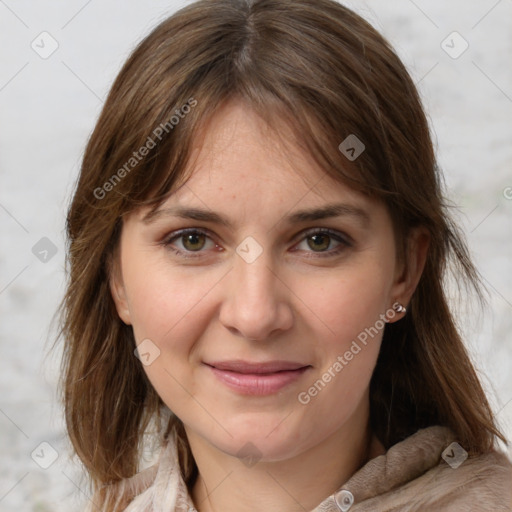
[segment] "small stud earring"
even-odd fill
[[[402,314],[400,313],[406,314],[407,312],[407,308],[400,303],[399,304],[398,302],[393,305],[393,308],[397,313]]]

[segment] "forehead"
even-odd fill
[[[323,170],[308,151],[299,146],[289,126],[277,119],[274,128],[269,127],[254,111],[239,101],[231,101],[222,107],[208,123],[202,133],[193,143],[188,167],[186,171],[188,178],[185,185],[173,193],[175,200],[189,196],[192,191],[200,191],[211,196],[231,194],[237,197],[253,197],[257,193],[267,196],[271,194],[280,196],[281,200],[296,198],[297,202],[305,194],[322,198],[339,199],[341,194],[347,198],[364,200],[365,196],[350,188],[340,181],[336,181]]]
[[[279,119],[270,127],[253,111],[242,103],[232,100],[221,108],[202,128],[192,141],[190,157],[181,182],[158,207],[139,209],[132,218],[147,224],[163,219],[178,218],[222,224],[229,229],[253,228],[269,230],[278,225],[294,224],[340,216],[352,219],[364,228],[373,225],[375,217],[387,218],[386,208],[382,202],[370,198],[328,175],[307,151],[297,143],[292,129]]]

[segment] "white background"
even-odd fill
[[[56,393],[59,354],[47,356],[55,334],[49,324],[64,290],[64,217],[87,137],[92,129],[110,85],[134,45],[160,21],[186,2],[169,1],[85,0],[58,1],[0,0],[0,223],[2,231],[0,258],[0,507],[1,511],[79,511],[88,494],[79,466],[71,461]],[[460,317],[466,338],[500,421],[508,436],[512,436],[512,202],[503,191],[512,193],[512,138],[512,0],[451,1],[439,0],[394,0],[385,2],[374,0],[348,3],[376,26],[393,43],[418,85],[432,124],[440,164],[444,170],[451,200],[458,206],[457,215],[466,232],[473,255],[490,291],[490,308],[482,315],[464,313]],[[443,40],[455,30],[470,44],[468,50],[455,60],[440,47]],[[42,441],[50,444],[58,455],[57,461],[44,471],[29,456]],[[30,45],[45,30],[58,42],[58,48],[48,59],[42,59]],[[48,237],[57,248],[57,254],[44,264],[31,251],[41,237]],[[463,42],[453,38],[455,52]]]

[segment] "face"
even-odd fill
[[[222,451],[235,455],[250,440],[265,460],[283,460],[311,448],[344,429],[364,429],[368,416],[368,388],[379,350],[386,312],[391,322],[402,318],[389,309],[396,300],[406,304],[413,285],[397,265],[392,223],[384,205],[354,191],[326,176],[298,147],[283,151],[276,139],[266,131],[259,118],[241,104],[231,102],[216,116],[196,151],[191,178],[168,198],[153,216],[146,209],[135,212],[124,220],[116,268],[111,277],[112,293],[121,319],[132,326],[148,378],[166,405],[182,420],[188,430]]]

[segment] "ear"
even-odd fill
[[[427,229],[423,227],[418,227],[411,230],[408,237],[404,256],[404,260],[397,273],[392,291],[392,297],[393,302],[398,302],[405,306],[407,306],[417,286],[423,272],[430,242],[430,235]]]
[[[112,298],[115,304],[118,315],[125,324],[131,325],[130,311],[128,305],[125,288],[119,261],[118,255],[113,255],[109,264],[109,284]]]

